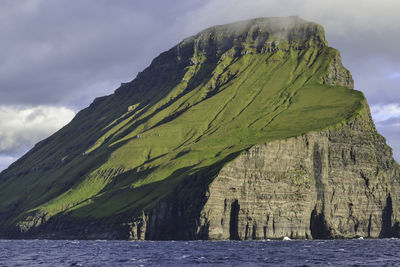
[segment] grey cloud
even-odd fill
[[[137,1],[97,1],[91,0],[71,2],[66,0],[43,1],[37,0],[27,0],[25,1],[2,1],[0,10],[2,40],[0,47],[0,104],[49,104],[60,103],[82,108],[74,102],[82,102],[86,105],[97,96],[111,93],[122,82],[130,80],[149,63],[153,56],[178,42],[174,33],[175,15],[163,16],[161,12],[170,9],[177,12],[190,6],[191,0],[185,5],[172,4],[170,8],[164,3],[157,3],[157,8],[150,9],[148,5],[141,4]],[[104,84],[108,87],[93,88],[93,84]],[[86,98],[82,101],[82,91]]]
[[[133,79],[135,75],[149,64],[153,57],[174,44],[184,37],[176,24],[176,15],[201,2],[197,0],[189,0],[184,3],[161,1],[152,6],[151,1],[109,0],[88,0],[71,2],[70,0],[2,0],[0,4],[0,33],[2,37],[0,44],[0,171],[32,147],[35,143],[51,134],[68,122],[76,111],[88,105],[95,97],[112,93],[120,84]]]

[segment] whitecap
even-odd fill
[[[282,239],[285,241],[289,241],[292,240],[288,237],[286,236]]]
[[[190,255],[182,255],[182,256],[178,258],[180,259],[184,259],[190,257]]]

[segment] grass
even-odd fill
[[[338,52],[332,48],[311,46],[305,49],[289,49],[256,54],[234,55],[234,47],[215,58],[208,58],[206,52],[194,50],[189,56],[177,58],[174,49],[164,53],[130,84],[124,86],[113,95],[99,99],[79,114],[70,124],[48,139],[42,142],[10,168],[1,174],[0,195],[0,212],[7,215],[7,219],[1,218],[2,223],[14,224],[33,212],[42,211],[50,216],[64,212],[76,217],[105,217],[129,211],[138,213],[154,206],[162,199],[173,193],[174,188],[186,178],[199,174],[209,179],[209,169],[218,170],[232,157],[254,145],[304,134],[311,131],[319,131],[347,121],[360,111],[364,103],[363,93],[344,87],[321,84],[332,61]],[[298,183],[303,183],[299,174]]]

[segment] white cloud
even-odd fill
[[[39,141],[55,132],[70,121],[74,117],[75,113],[74,111],[68,108],[64,107],[46,106],[28,107],[4,106],[0,106],[0,154],[4,154],[0,159],[0,166],[7,163],[15,155],[20,155]]]
[[[376,123],[382,122],[387,120],[400,117],[400,105],[396,103],[395,104],[375,105],[371,106],[371,111],[373,118]]]

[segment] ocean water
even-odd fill
[[[7,266],[400,266],[400,239],[383,239],[381,240],[340,240],[318,241],[195,241],[188,242],[180,241],[95,241],[21,240],[0,240],[0,266]]]

